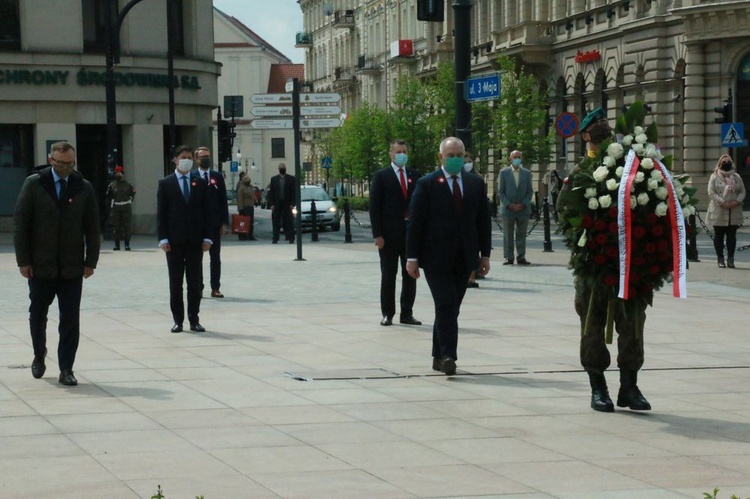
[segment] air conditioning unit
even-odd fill
[[[405,39],[392,42],[391,47],[391,57],[409,57],[413,56],[413,40],[409,39]]]

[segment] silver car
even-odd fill
[[[340,214],[335,202],[322,187],[314,185],[303,185],[300,187],[301,197],[301,207],[302,211],[301,220],[303,229],[312,227],[312,202],[315,202],[317,226],[318,230],[329,228],[333,231],[340,231]],[[293,210],[293,214],[295,218],[295,225],[297,220],[297,210],[295,206]]]

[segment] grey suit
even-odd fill
[[[519,176],[518,184],[516,185],[511,165],[500,170],[499,179],[498,198],[500,203],[504,236],[504,258],[514,260],[514,245],[518,259],[524,259],[526,250],[526,234],[531,213],[531,201],[533,192],[531,171],[521,166],[518,168]],[[509,204],[522,203],[525,208],[520,211],[513,211],[508,208]]]

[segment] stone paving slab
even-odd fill
[[[607,415],[590,411],[588,382],[578,363],[578,319],[572,308],[573,288],[563,244],[553,235],[553,253],[542,253],[543,234],[538,226],[529,238],[530,267],[502,266],[502,234],[495,228],[491,275],[468,293],[460,317],[458,374],[449,378],[430,370],[432,307],[428,287],[420,280],[414,314],[426,325],[379,327],[379,265],[367,228],[352,226],[353,244],[343,244],[344,233],[322,233],[317,244],[303,234],[303,261],[296,261],[297,245],[270,245],[268,212],[260,210],[256,229],[260,242],[223,241],[223,300],[204,298],[200,320],[208,332],[171,334],[166,263],[153,237],[135,236],[131,252],[113,252],[106,241],[97,273],[84,283],[81,344],[75,367],[80,386],[68,389],[57,384],[54,331],[57,324],[54,303],[49,324],[50,350],[47,373],[41,381],[31,378],[27,286],[16,270],[10,234],[0,234],[0,427],[0,492],[11,498],[149,498],[160,484],[167,498],[293,498],[405,498],[478,497],[517,498],[697,498],[719,486],[719,497],[750,496],[750,346],[747,340],[747,304],[750,297],[750,252],[737,253],[737,270],[717,269],[705,234],[698,239],[702,262],[690,262],[688,300],[673,299],[667,289],[658,292],[646,326],[646,364],[638,382],[655,409],[646,414],[622,410]],[[616,391],[617,372],[608,374]]]

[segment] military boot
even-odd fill
[[[124,246],[126,251],[130,251],[131,250],[129,242],[129,239],[126,239],[125,242],[125,246]]]
[[[600,412],[614,412],[614,405],[610,397],[605,377],[603,372],[593,371],[587,371],[590,381],[592,391],[591,400],[591,408]]]
[[[620,369],[620,380],[621,384],[617,400],[617,407],[627,407],[633,410],[642,411],[651,410],[651,405],[645,398],[637,386],[637,371],[628,369]]]
[[[115,240],[115,245],[113,249],[115,251],[119,251],[121,249],[120,246],[120,242],[119,240]]]

